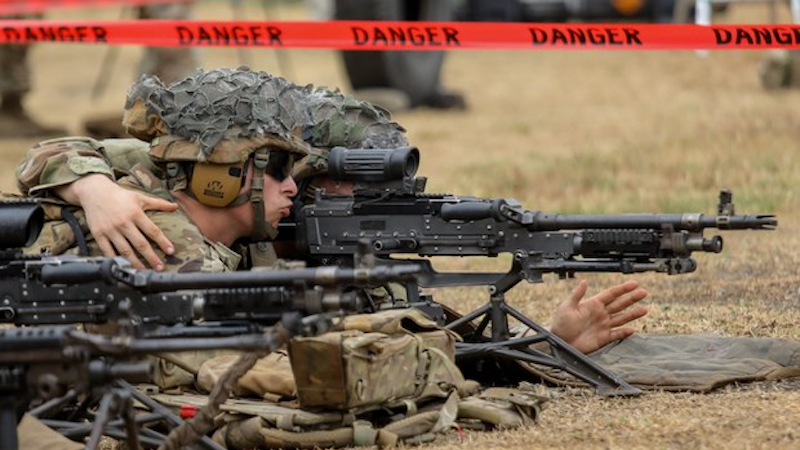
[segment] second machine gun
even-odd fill
[[[276,349],[298,334],[314,335],[329,330],[335,317],[347,312],[365,312],[369,306],[361,299],[361,289],[411,280],[419,270],[417,266],[323,267],[277,270],[260,270],[223,273],[163,273],[134,269],[123,259],[23,255],[22,248],[32,244],[42,227],[43,211],[35,200],[0,202],[0,323],[17,326],[0,328],[0,449],[16,449],[16,423],[33,399],[43,401],[34,412],[44,416],[82,396],[100,398],[92,426],[64,424],[65,433],[78,440],[89,434],[87,448],[96,448],[102,433],[127,439],[130,448],[161,446],[163,439],[151,430],[140,436],[130,410],[132,397],[159,412],[171,426],[177,426],[181,420],[122,381],[149,381],[153,367],[139,356],[183,351],[226,349],[265,354]],[[83,331],[79,324],[93,324],[115,328],[112,335]],[[123,423],[106,428],[112,416],[122,414]],[[206,437],[199,443],[206,448],[221,448]]]
[[[778,225],[774,215],[735,215],[731,192],[722,191],[716,217],[698,213],[666,214],[571,215],[526,210],[514,199],[492,199],[424,193],[426,178],[415,178],[420,153],[413,146],[388,150],[376,150],[333,148],[329,156],[329,175],[336,180],[352,182],[352,194],[338,194],[317,190],[315,202],[301,208],[296,214],[296,223],[281,226],[281,235],[293,239],[301,256],[322,265],[353,265],[352,255],[357,243],[368,239],[380,264],[419,264],[422,273],[417,277],[419,286],[408,285],[409,302],[420,302],[418,287],[489,286],[490,299],[484,306],[447,324],[448,328],[458,331],[466,341],[456,348],[459,359],[489,356],[550,366],[567,372],[599,388],[601,393],[612,395],[637,394],[638,390],[596,364],[554,335],[506,303],[503,295],[522,280],[534,283],[543,282],[543,274],[554,273],[561,277],[571,277],[578,272],[660,272],[673,275],[692,272],[698,267],[691,255],[695,252],[721,253],[724,243],[720,236],[704,237],[704,230],[711,228],[723,230],[770,230]],[[393,254],[413,254],[422,257],[449,256],[485,256],[512,255],[511,267],[504,273],[449,273],[435,271],[428,259],[391,259]],[[532,336],[512,340],[508,319],[509,315],[537,333]],[[529,345],[546,341],[550,346],[550,354],[532,349]]]

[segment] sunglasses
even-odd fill
[[[263,170],[267,174],[278,181],[283,181],[291,175],[292,169],[296,159],[292,153],[284,151],[270,151],[270,152],[256,156],[254,163],[255,167]]]

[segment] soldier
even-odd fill
[[[156,78],[145,77],[131,89],[126,106],[125,122],[130,133],[142,139],[96,141],[88,138],[66,138],[47,141],[35,146],[18,171],[23,192],[40,196],[55,193],[68,202],[85,206],[84,210],[73,211],[68,205],[47,209],[52,220],[47,223],[38,241],[29,249],[35,252],[107,254],[123,247],[115,241],[100,241],[91,226],[99,216],[101,223],[132,205],[161,209],[140,213],[134,224],[145,223],[153,228],[143,232],[168,250],[162,253],[133,244],[142,255],[154,257],[165,271],[224,271],[239,268],[242,255],[230,249],[238,238],[254,237],[260,239],[273,237],[278,221],[289,214],[292,196],[298,194],[291,173],[293,158],[315,150],[315,156],[304,159],[305,184],[324,183],[323,167],[326,154],[293,136],[300,135],[319,146],[336,142],[351,146],[389,147],[407,144],[402,128],[392,122],[382,112],[330,91],[306,91],[267,74],[241,70],[200,71],[167,89]],[[644,314],[643,309],[627,310],[647,294],[631,281],[585,300],[586,283],[582,283],[569,301],[560,306],[553,330],[572,343],[597,347],[633,332],[622,325]],[[167,378],[166,370],[158,370],[167,382],[187,381],[176,375]],[[135,225],[124,233],[136,232],[148,248],[150,244]],[[19,428],[22,439],[30,434],[30,429]],[[172,99],[185,99],[175,105]],[[127,234],[117,232],[124,241]],[[111,195],[100,200],[97,195]]]
[[[181,97],[183,104],[170,103],[171,97],[159,106],[171,111],[171,121],[152,121],[153,117],[138,107],[128,109],[143,114],[131,120],[139,135],[151,138],[149,143],[133,139],[109,142],[120,151],[112,155],[118,161],[127,157],[126,174],[117,181],[118,185],[137,191],[141,198],[156,198],[177,204],[179,210],[150,212],[149,217],[175,245],[174,253],[165,259],[163,269],[175,271],[210,271],[235,270],[241,257],[228,248],[238,239],[248,237],[263,239],[275,235],[278,221],[289,214],[292,197],[298,192],[290,173],[294,158],[305,154],[309,147],[279,121],[260,119],[256,109],[265,105],[247,102],[248,95],[262,90],[277,93],[279,99],[289,101],[275,87],[275,79],[257,77],[215,78],[216,73],[199,72],[196,76],[185,79],[179,88],[192,93]],[[77,220],[51,220],[31,251],[48,250],[55,253],[86,253],[98,255],[108,250],[108,243],[85,237],[86,223],[82,213],[74,214],[67,208],[61,208],[61,217],[77,216]],[[82,174],[90,173],[100,160],[82,155],[104,155],[107,147],[92,138],[66,138],[43,142],[32,149],[32,154],[45,155],[61,153],[76,155],[65,167]],[[142,105],[142,98],[166,96],[167,90],[157,79],[145,77],[132,91],[130,105]],[[225,101],[211,104],[205,101],[226,83],[240,88],[241,99],[233,99],[239,105],[233,112]],[[65,199],[82,192],[61,191]],[[42,168],[46,172],[60,166],[46,163]],[[22,172],[35,169],[29,163]],[[44,186],[38,193],[47,194]],[[152,201],[160,206],[167,202]]]
[[[34,148],[18,169],[19,188],[24,194],[42,196],[55,195],[73,204],[78,204],[79,193],[88,205],[104,205],[103,210],[86,209],[87,221],[95,242],[106,255],[120,254],[140,268],[144,267],[136,255],[141,255],[152,268],[163,268],[163,259],[155,254],[145,236],[155,242],[162,252],[169,255],[175,249],[142,210],[174,211],[175,205],[134,191],[114,189],[113,182],[116,173],[128,173],[135,164],[149,164],[148,154],[139,147],[147,148],[146,142],[155,137],[147,128],[146,117],[156,117],[157,105],[151,105],[149,112],[143,101],[129,100],[126,105],[125,125],[129,133],[142,139],[110,140],[95,144],[104,146],[102,152],[85,147],[81,149],[65,146],[48,145],[44,148]],[[292,101],[268,110],[289,128],[297,130],[309,146],[314,147],[313,155],[304,160],[307,173],[325,163],[324,155],[320,156],[320,150],[336,146],[356,148],[392,148],[408,144],[403,127],[392,121],[388,113],[380,108],[328,89],[301,87],[280,78],[273,78],[263,72],[258,75],[271,78],[276,90],[283,91]],[[227,77],[255,73],[245,69],[233,71],[219,71],[199,72],[211,76]],[[93,185],[88,189],[81,189],[81,184],[71,184],[80,177],[91,178]],[[119,192],[127,200],[121,201],[104,198],[105,193]],[[155,77],[145,77],[136,86],[160,83]],[[313,183],[303,182],[303,190],[313,193]],[[139,213],[130,214],[133,203],[142,207]]]
[[[6,137],[41,137],[63,135],[65,130],[42,125],[32,119],[27,112],[24,106],[24,100],[31,88],[30,81],[29,58],[30,45],[0,45],[0,135]],[[19,15],[10,19],[23,19]]]
[[[160,231],[159,217],[166,215],[174,206],[133,191],[121,189],[111,181],[115,173],[125,173],[144,159],[146,144],[135,140],[111,141],[100,149],[60,147],[51,143],[35,148],[18,170],[20,188],[25,194],[41,195],[51,189],[69,203],[83,205],[95,244],[107,257],[118,253],[142,266],[136,257],[136,251],[154,268],[161,269],[164,261],[151,246],[148,238],[157,244],[162,253],[169,255],[177,242],[171,230]],[[327,182],[324,174],[326,149],[333,146],[389,148],[407,144],[403,128],[391,121],[389,114],[332,91],[300,88],[279,78],[272,79],[298,107],[273,108],[271,115],[281,117],[280,122],[297,129],[314,148],[294,170],[306,192],[311,192],[314,187]],[[584,300],[588,285],[582,281],[569,300],[560,306],[553,321],[553,331],[582,351],[589,352],[609,342],[629,336],[634,331],[625,324],[646,314],[646,308],[630,308],[647,295],[635,282],[626,282]],[[164,123],[147,109],[141,99],[150,97],[136,90],[152,83],[153,79],[144,79],[133,90],[125,109],[129,132],[148,139],[148,128],[164,127]],[[252,76],[255,72],[218,70],[198,73],[206,76],[235,79],[240,76]],[[268,74],[258,73],[260,77],[269,78]],[[144,212],[148,207],[158,211]],[[173,254],[181,254],[184,250],[179,249]]]
[[[143,122],[153,116],[141,115],[137,131],[152,138],[150,143],[134,139],[113,141],[115,158],[129,157],[124,165],[128,170],[113,186],[121,186],[158,205],[174,203],[180,210],[148,212],[151,222],[165,231],[164,238],[177,243],[174,253],[164,259],[164,270],[180,272],[193,271],[233,271],[238,267],[241,256],[229,248],[236,240],[245,237],[266,238],[275,234],[279,219],[288,216],[297,188],[290,174],[294,159],[305,154],[309,147],[279,122],[260,120],[255,109],[264,104],[243,102],[233,112],[223,103],[210,104],[206,101],[220,83],[238,87],[243,98],[262,90],[277,94],[278,99],[289,101],[272,84],[273,78],[241,77],[235,80],[206,79],[200,72],[196,78],[186,78],[182,87],[197,95],[185,96],[180,104],[166,102],[159,105],[172,112],[174,121]],[[27,250],[35,252],[46,250],[58,254],[71,253],[99,255],[104,251],[96,241],[85,236],[87,227],[83,213],[56,202],[50,204],[47,222],[38,240]],[[105,148],[97,141],[87,138],[65,138],[47,141],[34,147],[31,152],[40,155],[66,153],[74,156],[67,164],[76,173],[87,173],[99,160],[93,156],[104,155]],[[75,448],[73,444],[51,433],[35,419],[28,417],[17,427],[23,449],[51,447],[65,450]],[[146,78],[132,90],[131,105],[143,98],[165,96],[167,89],[154,78]],[[164,379],[170,376],[166,370],[156,370]],[[93,180],[111,180],[98,175]],[[213,122],[211,117],[228,119]],[[46,172],[55,167],[44,165]],[[63,195],[69,199],[68,188]],[[48,193],[46,187],[38,193]]]

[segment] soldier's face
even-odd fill
[[[293,178],[290,175],[282,180],[278,180],[269,174],[265,174],[263,192],[264,200],[265,218],[267,222],[277,227],[281,218],[289,216],[292,205],[291,199],[297,194],[297,186]]]

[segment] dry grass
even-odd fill
[[[443,75],[447,86],[466,92],[471,108],[463,113],[417,111],[395,115],[424,154],[421,172],[430,176],[429,191],[516,198],[531,208],[564,212],[696,211],[713,213],[718,189],[733,188],[739,213],[774,212],[780,216],[780,229],[775,232],[727,232],[725,253],[701,257],[698,273],[679,277],[645,275],[636,277],[648,288],[650,315],[638,325],[643,331],[681,333],[717,332],[724,335],[800,338],[800,255],[800,219],[800,158],[796,157],[800,131],[800,91],[766,92],[758,85],[757,68],[764,52],[718,52],[704,59],[691,52],[573,52],[460,52],[449,55]],[[462,443],[454,434],[422,448],[436,449],[469,448],[797,448],[800,444],[800,387],[795,381],[727,388],[707,395],[652,393],[636,399],[601,399],[584,390],[568,390],[544,413],[540,425],[517,431],[467,434]],[[126,86],[133,80],[139,49],[123,48],[106,96],[93,103],[88,96],[105,48],[55,45],[34,49],[35,89],[28,102],[33,112],[47,122],[64,124],[78,134],[80,120],[92,114],[120,111]],[[292,73],[279,66],[273,51],[247,50],[252,67],[282,73],[301,83],[347,86],[337,55],[326,51],[287,51]],[[509,298],[515,306],[543,323],[576,283],[548,279],[545,284],[518,286]],[[13,188],[13,167],[33,140],[0,139],[5,158],[0,188]],[[457,289],[436,295],[462,311],[480,305],[486,296],[480,289]],[[239,65],[236,50],[203,50],[202,57],[207,67]],[[508,260],[448,260],[443,265],[453,268],[503,268]],[[197,17],[224,19],[232,15],[224,2],[205,2]],[[735,7],[732,21],[764,21],[767,13],[756,7]],[[623,278],[612,274],[587,276],[594,291]],[[297,7],[282,11],[283,17],[303,17]],[[107,18],[117,17],[115,11],[92,13]],[[262,11],[252,5],[252,17],[262,17]]]

